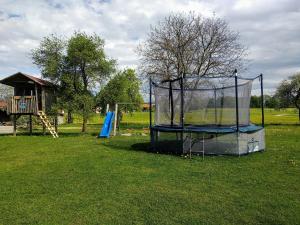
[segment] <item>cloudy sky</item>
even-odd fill
[[[300,70],[300,0],[294,0],[192,0],[72,0],[0,0],[0,79],[15,72],[20,71],[31,74],[38,75],[40,70],[32,63],[30,57],[30,50],[37,47],[42,37],[53,33],[68,37],[77,29],[89,33],[97,33],[106,40],[105,50],[110,57],[117,59],[120,68],[137,67],[139,62],[135,50],[136,46],[145,38],[151,24],[154,24],[165,16],[172,12],[191,12],[200,13],[206,16],[216,15],[227,20],[231,28],[240,32],[242,43],[248,47],[249,51],[248,58],[250,62],[248,66],[248,74],[264,73],[266,91],[271,93],[277,85],[279,81]]]

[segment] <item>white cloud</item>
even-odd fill
[[[136,67],[138,63],[138,58],[134,50],[139,43],[145,38],[151,24],[154,24],[165,16],[172,12],[187,12],[192,11],[208,16],[215,14],[224,18],[228,21],[232,29],[240,32],[242,42],[249,47],[249,56],[250,62],[247,74],[256,74],[261,72],[265,74],[266,87],[272,90],[280,80],[300,70],[299,66],[300,58],[300,1],[294,0],[237,0],[218,0],[208,1],[186,0],[171,0],[167,1],[159,0],[150,1],[146,0],[83,0],[79,1],[73,0],[26,0],[20,1],[2,0],[0,6],[0,78],[18,71],[37,74],[39,70],[32,64],[29,53],[31,49],[37,47],[42,38],[52,33],[68,37],[76,30],[80,30],[90,33],[97,33],[106,40],[105,50],[110,57],[117,59],[120,68]]]

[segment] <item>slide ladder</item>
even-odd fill
[[[59,137],[56,131],[55,130],[55,129],[51,124],[48,119],[46,115],[43,111],[38,111],[38,113],[37,113],[42,122],[49,131],[53,137],[53,138],[57,138]]]
[[[104,122],[102,129],[98,136],[99,137],[105,138],[109,138],[112,128],[114,117],[114,112],[107,112]]]

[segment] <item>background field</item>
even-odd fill
[[[134,135],[130,137],[119,136],[108,139],[96,139],[104,119],[96,115],[91,118],[88,125],[89,133],[80,135],[80,119],[76,118],[74,124],[59,126],[60,138],[55,140],[48,135],[42,137],[40,128],[34,130],[36,134],[31,137],[21,130],[18,137],[0,136],[0,224],[6,225],[15,224],[299,224],[300,218],[300,128],[297,118],[297,111],[290,109],[277,111],[266,109],[266,151],[242,157],[207,157],[203,160],[197,156],[190,159],[178,156],[157,154],[148,152],[149,140],[147,125],[148,113],[137,113],[132,116],[124,116],[123,127],[125,133],[130,132]],[[252,111],[252,121],[260,121],[259,109]]]

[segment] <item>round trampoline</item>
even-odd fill
[[[250,122],[250,104],[252,85],[254,80],[259,79],[260,83],[261,99],[263,103],[263,78],[262,74],[253,78],[246,78],[238,77],[236,72],[234,76],[200,77],[183,77],[176,79],[157,82],[150,80],[150,120],[151,146],[156,151],[183,154],[208,154],[223,155],[227,154],[232,155],[241,155],[263,150],[265,149],[264,134],[264,111],[263,104],[261,104],[261,124],[255,125]]]

